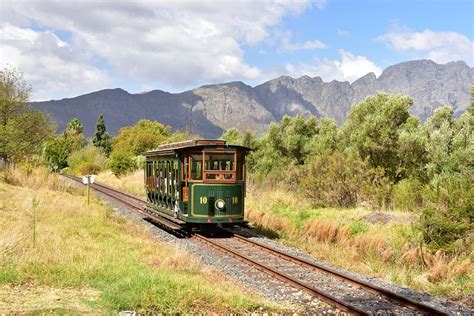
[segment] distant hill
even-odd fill
[[[412,113],[419,116],[423,122],[437,108],[444,105],[452,105],[455,115],[460,115],[468,106],[470,99],[470,87],[474,82],[474,69],[460,61],[441,65],[428,60],[418,60],[397,64],[386,68],[378,79],[372,72],[351,83],[335,81],[325,82],[319,77],[304,76],[299,78],[284,76],[268,81],[253,88],[241,82],[234,82],[204,86],[188,91],[174,94],[158,90],[137,94],[131,94],[122,89],[110,89],[66,99],[32,103],[33,107],[49,113],[62,131],[71,118],[76,117],[83,122],[85,134],[89,137],[94,132],[97,116],[104,114],[108,130],[115,135],[120,128],[132,124],[141,119],[157,120],[176,129],[187,129],[191,132],[206,137],[212,138],[220,136],[223,130],[233,127],[243,130],[250,129],[257,132],[263,132],[271,122],[280,121],[283,115],[312,114],[317,116],[334,118],[339,124],[343,123],[353,104],[378,91],[406,94],[415,98]]]

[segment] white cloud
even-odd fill
[[[291,32],[280,32],[276,33],[276,37],[280,39],[281,43],[281,48],[280,46],[279,51],[284,52],[294,52],[300,50],[309,50],[322,49],[327,47],[325,44],[318,40],[306,41],[302,43],[298,42],[292,42],[292,36]]]
[[[439,63],[445,63],[457,60],[462,60],[472,65],[474,64],[474,42],[464,35],[454,32],[435,32],[428,29],[421,32],[413,32],[407,29],[400,29],[382,35],[377,38],[379,41],[386,42],[395,50],[399,52],[409,52],[417,54],[422,54],[417,57],[427,58]]]
[[[344,38],[349,38],[351,36],[351,32],[347,31],[348,30],[340,29],[338,27],[337,31],[337,35]]]
[[[298,14],[310,6],[321,8],[325,4],[325,0],[226,1],[196,0],[168,1],[137,1],[131,2],[101,1],[97,2],[44,0],[7,2],[2,5],[2,18],[17,28],[14,33],[6,36],[23,39],[11,45],[6,38],[3,42],[2,54],[9,50],[2,59],[23,69],[26,76],[43,78],[32,83],[35,89],[40,89],[41,99],[56,90],[52,88],[64,78],[75,78],[76,90],[97,89],[93,84],[107,82],[105,71],[117,81],[131,80],[141,85],[159,83],[178,88],[188,87],[200,83],[240,79],[255,80],[262,77],[261,70],[246,63],[241,45],[252,45],[268,38],[270,28],[278,24],[286,14]],[[49,31],[37,31],[36,25],[42,30],[66,31],[71,35],[71,40],[62,41]],[[300,44],[303,49],[318,47],[317,41]],[[104,65],[94,66],[94,60],[101,60]],[[74,61],[70,66],[68,58]],[[65,91],[62,95],[69,96]]]
[[[365,56],[356,56],[349,52],[340,48],[339,52],[341,56],[341,60],[335,60],[325,59],[321,61],[317,61],[313,64],[301,64],[295,65],[291,64],[287,64],[285,68],[288,75],[295,77],[299,77],[304,75],[308,75],[312,77],[318,76],[327,81],[337,80],[340,81],[347,81],[352,82],[372,71],[378,77],[383,71]]]
[[[54,97],[73,96],[106,87],[110,81],[106,74],[97,68],[90,65],[90,57],[62,41],[54,34],[48,31],[41,32],[28,28],[17,27],[5,22],[0,27],[0,67],[4,68],[8,65],[19,67],[24,72],[26,81],[33,86],[32,99],[37,100],[46,100]]]

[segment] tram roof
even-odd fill
[[[199,139],[197,140],[188,140],[184,141],[165,144],[161,145],[155,150],[145,152],[143,155],[147,156],[151,156],[155,154],[175,152],[183,150],[188,149],[194,148],[198,150],[208,146],[214,147],[222,147],[225,149],[239,149],[249,151],[251,150],[247,147],[235,145],[228,145],[225,140],[211,139]]]

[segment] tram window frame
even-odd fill
[[[199,181],[199,182],[203,180],[203,161],[204,161],[202,152],[198,153],[189,153],[188,157],[190,161],[190,172],[189,176],[191,181]],[[196,167],[200,166],[200,168]]]
[[[203,151],[203,160],[206,162],[204,166],[204,181],[209,182],[228,182],[235,183],[237,179],[236,180],[237,166],[237,151],[232,150],[230,151],[217,151],[212,150],[208,151]],[[232,157],[230,161],[231,163],[231,169],[227,170],[214,170],[206,168],[208,159],[207,160],[208,155],[228,155]]]

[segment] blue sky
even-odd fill
[[[27,1],[2,1],[0,9],[0,66],[11,65],[23,71],[27,80],[33,87],[33,100],[70,97],[106,88],[120,87],[132,93],[158,89],[177,92],[207,84],[239,80],[253,86],[281,75],[321,77],[325,80],[353,81],[369,72],[374,72],[377,76],[388,66],[408,60],[427,58],[439,63],[461,60],[474,67],[474,6],[472,1],[341,1],[323,0],[237,1],[233,0],[129,1],[82,1],[31,0]]]
[[[411,52],[400,53],[395,51],[382,42],[376,40],[380,35],[403,28],[420,32],[428,29],[439,32],[455,32],[465,35],[472,41],[474,37],[474,1],[350,1],[327,1],[323,9],[311,8],[298,15],[289,15],[284,18],[280,26],[281,30],[291,30],[294,41],[302,42],[317,39],[328,45],[327,49],[315,51],[302,51],[291,54],[272,54],[268,56],[272,63],[296,62],[302,60],[310,60],[315,57],[320,58],[338,58],[338,49],[342,48],[355,54],[365,56],[384,68],[390,65],[415,58],[420,58],[424,55]],[[257,53],[261,49],[271,53],[272,49],[263,43],[257,47],[247,47],[246,52],[249,62],[257,64],[268,63]],[[470,63],[473,61],[472,51]]]

